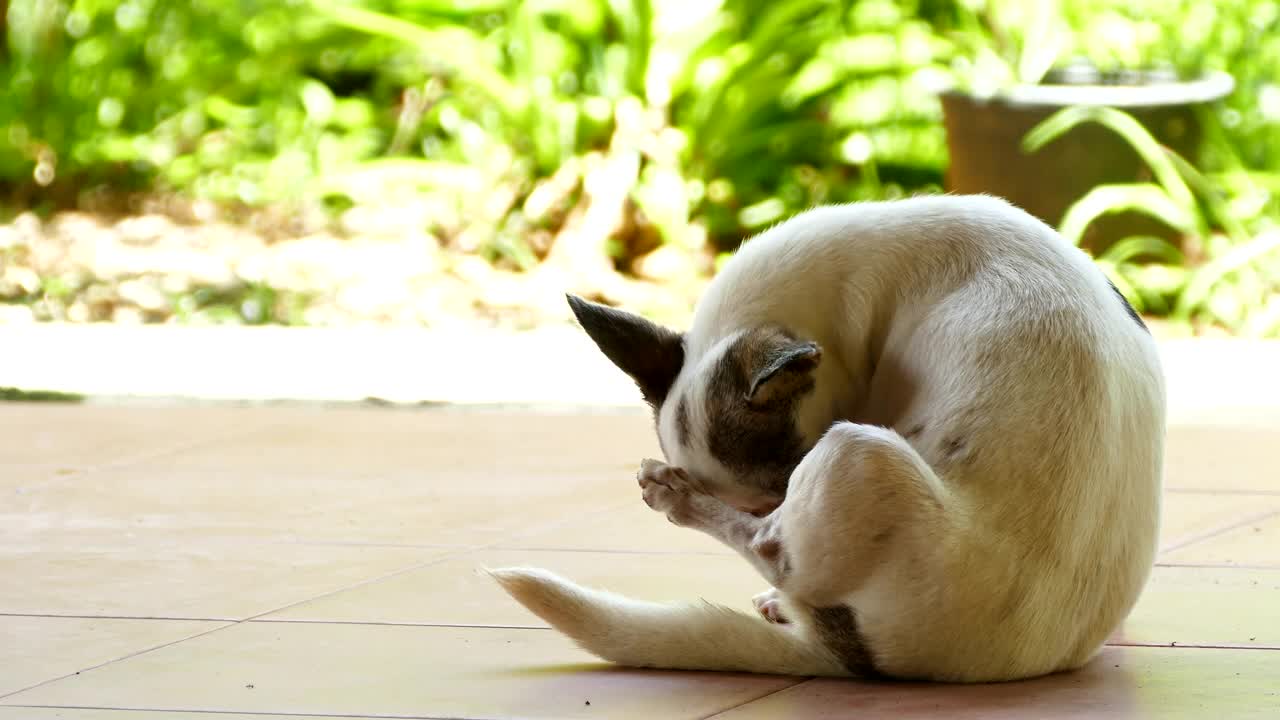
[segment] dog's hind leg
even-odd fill
[[[879,427],[843,422],[833,425],[793,472],[784,502],[765,518],[740,511],[705,492],[685,471],[653,460],[646,461],[639,476],[646,502],[676,524],[706,532],[743,556],[773,585],[788,596],[814,606],[835,603],[858,588],[891,552],[926,552],[953,523],[946,490],[923,458],[897,432]]]

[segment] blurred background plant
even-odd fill
[[[1274,0],[1219,0],[330,0],[9,0],[0,6],[6,45],[0,53],[0,191],[10,224],[0,235],[0,298],[34,319],[322,323],[364,320],[435,323],[482,306],[498,317],[537,303],[513,288],[528,278],[631,305],[652,306],[675,287],[683,305],[716,261],[753,232],[816,203],[889,198],[941,189],[948,156],[936,91],[949,83],[994,92],[1015,82],[1033,82],[1062,60],[1084,56],[1103,68],[1171,66],[1186,75],[1222,68],[1236,77],[1236,92],[1204,112],[1205,148],[1195,158],[1151,158],[1174,165],[1141,193],[1163,192],[1178,208],[1183,247],[1135,239],[1098,260],[1145,311],[1240,332],[1274,334],[1279,275],[1268,242],[1280,213],[1280,13]],[[429,295],[436,311],[390,312],[387,307],[420,306]],[[327,300],[347,313],[320,311]]]

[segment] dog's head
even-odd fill
[[[770,510],[782,501],[792,472],[826,426],[807,429],[801,421],[804,402],[813,397],[822,350],[817,343],[797,338],[781,327],[767,326],[753,328],[725,337],[700,358],[686,357],[684,336],[636,315],[569,296],[569,303],[580,324],[609,360],[631,377],[654,412],[659,441],[668,462],[694,474],[710,492],[741,509],[759,514]]]

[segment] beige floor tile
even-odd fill
[[[1256,566],[1280,568],[1280,514],[1274,514],[1268,517],[1249,522],[1227,532],[1193,543],[1162,556],[1161,561],[1166,563]]]
[[[264,720],[272,713],[308,713],[313,716],[542,717],[700,717],[750,702],[724,717],[938,716],[957,717],[1280,717],[1280,650],[1113,646],[1084,672],[1017,684],[968,688],[811,682],[786,691],[791,679],[714,674],[641,672],[604,667],[556,633],[528,614],[474,567],[526,565],[549,568],[581,583],[651,600],[711,600],[750,611],[750,596],[766,585],[738,556],[701,534],[672,526],[641,503],[633,475],[641,457],[658,455],[649,418],[641,414],[557,415],[356,409],[14,405],[0,406],[0,612],[241,618],[300,601],[262,621],[227,627],[215,622],[0,615],[0,695],[83,670],[78,674],[0,699],[0,718],[111,720],[210,716]],[[1278,433],[1256,429],[1183,427],[1170,430],[1167,486],[1162,536],[1163,564],[1116,640],[1137,645],[1280,646],[1280,518],[1280,486],[1269,455]],[[131,710],[23,708],[21,704],[127,708]],[[131,657],[134,653],[219,628],[217,632]],[[439,562],[385,577],[434,558]]]
[[[1094,719],[1124,718],[1160,720],[1227,718],[1233,720],[1272,719],[1280,714],[1280,688],[1274,680],[1280,676],[1280,651],[1149,648],[1109,648],[1081,671],[1021,682],[991,685],[925,685],[909,683],[885,685],[826,680],[810,681],[713,717],[717,720],[771,720],[775,718],[804,718],[819,720],[854,717],[907,719],[934,718],[985,720],[1036,718],[1050,720],[1065,718]]]
[[[31,686],[152,648],[196,635],[226,625],[218,622],[31,617],[27,616],[0,616],[0,697]],[[9,702],[7,697],[0,702]]]
[[[153,457],[181,448],[218,440],[229,435],[250,431],[262,418],[251,409],[223,406],[187,406],[181,407],[38,403],[0,403],[0,448],[6,464],[53,464],[66,468],[97,466]]]
[[[465,469],[474,478],[500,477],[507,473],[535,473],[551,475],[559,471],[615,473],[622,482],[632,481],[641,460],[659,453],[650,418],[637,412],[575,415],[552,415],[524,413],[481,413],[444,410],[422,411],[336,408],[303,410],[282,408],[259,412],[262,427],[253,433],[155,460],[155,466],[167,469],[250,469],[256,472],[303,472],[364,475],[388,473],[406,474]]]
[[[1170,427],[1166,443],[1165,481],[1166,487],[1265,491],[1280,492],[1280,465],[1277,461],[1276,447],[1280,440],[1280,429],[1272,428],[1207,426],[1203,427]]]
[[[555,527],[515,536],[498,543],[498,547],[521,549],[582,549],[608,551],[641,552],[694,553],[736,556],[726,546],[703,533],[673,525],[663,515],[652,510],[641,499],[639,488],[632,482],[626,488],[630,496],[620,501],[620,506],[613,510],[565,523]]]
[[[1160,547],[1163,551],[1178,547],[1217,532],[1253,517],[1280,510],[1280,497],[1264,495],[1215,494],[1199,493],[1169,492],[1164,495]]]
[[[602,666],[557,634],[546,630],[420,627],[305,623],[246,623],[6,698],[9,704],[58,705],[270,713],[430,716],[465,718],[701,718],[786,687],[793,679],[741,675],[635,671]]]
[[[145,543],[81,549],[0,546],[0,613],[220,619],[242,619],[418,565],[443,555],[446,551],[417,548],[328,546],[285,544],[207,544],[196,538],[192,543],[161,547]]]
[[[399,576],[321,598],[270,615],[265,619],[289,619],[546,627],[544,623],[502,592],[492,580],[477,571],[478,567],[532,566],[548,569],[583,585],[615,591],[634,598],[661,602],[706,600],[754,613],[750,598],[769,586],[739,557],[622,554],[585,552],[496,551],[457,556]]]
[[[76,543],[96,543],[100,537],[169,542],[173,537],[261,541],[285,540],[442,545],[488,544],[516,533],[584,517],[616,505],[621,500],[613,479],[598,473],[559,472],[552,474],[529,471],[492,474],[464,467],[441,467],[394,475],[306,474],[271,471],[168,471],[145,465],[100,471],[34,487],[0,507],[0,540],[23,539],[28,542],[56,542],[77,535]]]
[[[1280,648],[1280,570],[1262,570],[1234,568],[1176,567],[1156,567],[1140,601],[1112,642],[1126,643],[1261,647]]]
[[[634,474],[640,458],[655,451],[648,419],[636,413],[575,416],[281,408],[240,409],[245,434],[118,467],[35,486],[0,507],[0,536],[72,530],[124,533],[131,537],[166,536],[178,531],[225,539],[294,539],[318,541],[472,546],[491,543],[510,535],[573,520],[634,498]],[[195,409],[174,409],[173,422],[182,424]],[[216,409],[220,418],[234,410]]]
[[[5,463],[0,469],[0,512],[21,503],[24,496],[49,483],[62,481],[84,473],[84,469],[54,464],[23,464]]]
[[[121,710],[64,708],[4,707],[0,704],[0,720],[282,720],[279,715],[246,714],[238,713],[218,713],[211,717],[209,713],[197,712],[159,712],[151,710]],[[305,720],[378,720],[367,716],[323,716],[309,715]]]
[[[637,490],[631,498],[620,492],[620,505],[617,509],[543,530],[520,535],[501,541],[498,545],[504,548],[550,549],[582,549],[618,551],[734,554],[724,546],[702,533],[674,526],[643,504]],[[1165,494],[1160,547],[1167,547],[1201,536],[1260,513],[1280,509],[1280,496],[1176,492]]]
[[[220,473],[184,474],[129,467],[98,470],[33,487],[10,497],[10,502],[0,506],[0,538],[9,548],[16,545],[44,549],[73,549],[114,548],[140,543],[167,545],[182,542],[266,541],[291,538],[292,520],[315,510],[304,501],[316,492],[316,478]]]

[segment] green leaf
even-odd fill
[[[1196,229],[1195,219],[1185,206],[1172,199],[1162,187],[1148,183],[1103,185],[1096,187],[1075,203],[1067,211],[1060,226],[1060,232],[1072,244],[1079,245],[1085,230],[1094,220],[1103,215],[1125,211],[1137,211],[1155,218],[1178,230],[1193,233]]]
[[[1241,335],[1252,338],[1259,338],[1280,336],[1280,293],[1271,296],[1262,308],[1250,314],[1241,327]]]
[[[1247,266],[1280,248],[1280,232],[1271,232],[1260,235],[1252,241],[1234,248],[1197,270],[1179,299],[1174,314],[1176,318],[1185,320],[1190,318],[1191,314],[1205,303],[1210,294],[1224,277]]]
[[[508,117],[517,118],[528,103],[527,93],[511,83],[496,69],[492,50],[472,31],[462,26],[447,26],[439,28],[428,28],[385,14],[328,0],[312,0],[311,6],[335,23],[370,34],[389,38],[417,47],[429,57],[447,67],[488,96]]]
[[[1096,122],[1118,134],[1135,150],[1150,168],[1171,201],[1183,207],[1183,215],[1194,218],[1195,199],[1170,157],[1171,153],[1165,148],[1135,119],[1129,114],[1109,107],[1087,106],[1076,106],[1060,110],[1034,127],[1024,138],[1022,145],[1024,152],[1034,152],[1084,122]]]
[[[302,85],[300,95],[309,120],[318,125],[326,125],[334,114],[336,103],[334,95],[327,86],[314,80],[307,80]]]
[[[1126,263],[1135,257],[1148,256],[1158,258],[1172,264],[1181,265],[1184,261],[1183,253],[1176,247],[1163,238],[1151,236],[1131,236],[1117,242],[1099,256],[1099,261],[1105,261],[1116,264]]]
[[[1212,289],[1205,308],[1212,318],[1222,325],[1233,329],[1239,326],[1245,316],[1245,307],[1234,287],[1226,284]]]
[[[1220,224],[1230,238],[1237,244],[1247,242],[1250,236],[1222,195],[1221,191],[1189,162],[1177,154],[1166,149],[1167,156],[1171,163],[1188,183],[1206,202],[1213,216]]]
[[[1156,264],[1127,266],[1127,274],[1133,281],[1135,286],[1144,292],[1164,296],[1172,296],[1177,294],[1185,287],[1191,276],[1191,272],[1185,268],[1176,265]]]

